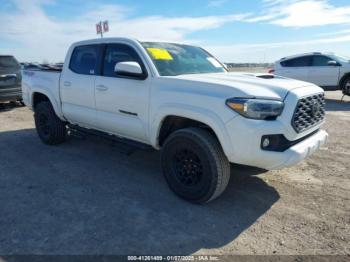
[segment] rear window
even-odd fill
[[[305,57],[300,57],[283,61],[281,63],[282,66],[285,67],[301,67],[310,66],[311,62],[311,56],[303,56]]]
[[[20,66],[16,59],[12,56],[0,56],[0,68],[19,68]]]
[[[80,46],[75,48],[72,54],[69,68],[74,72],[80,74],[91,75],[95,75],[97,72],[97,65],[98,53],[99,49],[98,45],[91,45],[87,46]]]

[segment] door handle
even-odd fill
[[[102,91],[107,91],[108,89],[108,87],[104,85],[97,85],[96,88],[97,90]]]
[[[71,82],[67,81],[66,80],[63,84],[64,86],[69,87],[71,86]]]

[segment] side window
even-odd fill
[[[140,64],[143,71],[145,74],[145,68],[140,57],[139,56],[133,48],[127,45],[123,44],[113,44],[107,46],[103,63],[103,75],[106,76],[116,76],[114,72],[115,65],[120,62],[137,62]]]
[[[98,45],[91,45],[87,46],[80,46],[75,48],[71,56],[70,64],[69,68],[74,72],[80,74],[91,75],[95,75],[97,72],[98,53],[99,47]]]
[[[312,57],[314,58],[313,59],[312,66],[328,66],[328,62],[334,60],[330,58],[325,56],[320,55],[316,55]]]
[[[309,56],[303,56],[305,57],[300,57],[284,61],[281,62],[281,65],[284,67],[303,67],[310,66],[311,62],[311,57]]]

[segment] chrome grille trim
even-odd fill
[[[325,100],[324,93],[316,94],[302,98],[298,102],[291,122],[292,126],[297,133],[300,133],[309,129],[315,126],[323,121],[325,117]]]

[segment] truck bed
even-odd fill
[[[29,95],[30,94],[34,93],[36,89],[40,90],[44,90],[47,96],[51,97],[57,104],[60,104],[58,100],[60,96],[59,89],[60,78],[61,74],[61,70],[54,70],[50,69],[46,70],[41,70],[35,69],[33,70],[29,69],[22,71],[22,85],[23,101],[27,106],[32,107],[31,102]]]

